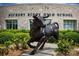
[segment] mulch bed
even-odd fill
[[[24,51],[28,51],[29,49],[29,51],[33,49],[29,48],[28,49],[16,50],[12,51],[14,50],[10,50],[8,55],[6,56],[21,56],[22,53],[24,53]]]

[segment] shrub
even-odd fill
[[[1,33],[0,34],[0,46],[4,45],[2,46],[4,47],[0,47],[0,55],[7,55],[9,52],[8,48],[10,47],[8,46],[12,44],[12,40],[14,39],[14,34],[9,32],[3,32]]]
[[[0,30],[0,46],[4,45],[2,46],[4,47],[0,47],[0,55],[5,55],[6,54],[7,55],[9,53],[10,45],[15,44],[17,45],[15,48],[17,48],[18,45],[20,43],[22,46],[22,48],[27,48],[27,44],[26,43],[29,38],[30,40],[30,37],[28,31],[24,30]],[[25,32],[25,33],[24,34],[24,32]]]
[[[12,41],[14,38],[14,34],[9,32],[3,32],[1,33],[0,34],[0,44],[3,44],[7,41]]]
[[[15,43],[18,47],[19,42],[21,44],[23,48],[27,48],[27,44],[26,44],[28,39],[30,39],[29,33],[16,33],[15,36],[15,42],[17,43]]]
[[[53,39],[48,39],[49,44],[50,43],[53,43],[58,41],[60,39],[64,39],[65,34],[69,32],[73,32],[70,30],[61,30],[63,31],[59,31],[59,39],[55,39],[57,40]]]
[[[64,39],[64,34],[60,32],[59,35],[59,39]]]
[[[73,40],[67,39],[63,39],[59,40],[57,45],[58,45],[57,51],[62,54],[64,55],[68,55],[69,54],[71,49],[72,49],[72,46]]]
[[[20,31],[15,29],[15,30],[12,29],[8,30],[10,29],[6,30],[7,32],[16,33],[20,32]]]
[[[15,38],[20,39],[25,39],[23,38],[29,39],[30,38],[29,33],[16,33],[15,36]]]
[[[49,38],[48,41],[48,43],[55,43],[57,41],[55,39]]]
[[[29,33],[31,31],[22,29],[21,30],[13,29],[8,29],[6,30],[0,30],[0,34],[2,32],[6,32],[17,33],[22,33],[20,32],[25,33]]]
[[[7,31],[5,30],[0,30],[0,33],[3,32]]]
[[[6,45],[0,44],[0,56],[3,56],[8,54],[9,52],[9,50],[4,46]]]
[[[22,29],[23,30],[19,30],[21,31],[19,32],[28,33],[31,31],[29,30]]]
[[[67,39],[71,39],[75,42],[73,43],[79,43],[79,33],[75,32],[69,32],[65,34],[64,33],[64,38]]]
[[[51,39],[53,38],[48,39],[48,42],[51,43],[57,43],[59,39],[63,39],[64,37],[64,36],[60,31],[59,33],[59,38],[57,39]]]
[[[70,30],[61,30],[60,33],[64,34],[69,32],[73,32]]]

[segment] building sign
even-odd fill
[[[7,16],[11,17],[14,17],[25,16],[25,13],[12,13]]]
[[[40,13],[25,13],[27,14],[23,13],[12,13],[7,16],[9,17],[21,17],[26,16],[31,17],[36,14],[40,16],[42,14]],[[46,15],[52,16],[65,17],[72,17],[72,14],[70,13],[55,13],[57,14],[53,13],[43,13],[43,16],[48,16]]]

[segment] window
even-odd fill
[[[64,29],[69,30],[76,30],[76,20],[64,20]]]
[[[9,29],[17,29],[17,24],[18,26],[17,21],[18,20],[6,20],[6,28]]]

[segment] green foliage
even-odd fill
[[[29,33],[16,33],[15,36],[15,41],[16,43],[20,43],[21,44],[23,48],[27,48],[27,44],[26,44],[28,39],[30,39]]]
[[[12,41],[14,38],[14,34],[9,32],[3,32],[1,33],[0,34],[0,44],[3,44],[7,41]]]
[[[9,52],[9,50],[4,46],[1,47],[1,44],[0,47],[0,56],[3,56],[8,54]]]
[[[8,54],[8,49],[4,46],[6,45],[0,44],[0,56],[3,56]]]
[[[70,30],[61,30],[60,33],[64,34],[69,32],[73,32]]]
[[[20,48],[18,47],[19,43],[23,46],[21,46],[24,50],[24,48],[28,48],[27,45],[27,40],[30,39],[29,30],[16,30],[10,29],[12,30],[0,30],[0,55],[7,55],[9,53],[10,45],[15,44],[17,46],[14,48],[18,48],[16,47]]]
[[[29,33],[16,33],[15,35],[15,39],[16,39],[20,40],[21,38],[21,40],[25,38],[26,38],[26,40],[30,38]]]
[[[3,32],[1,33],[0,34],[0,55],[7,55],[9,52],[8,48],[10,44],[11,46],[12,43],[13,38],[14,40],[14,34],[9,32]],[[1,48],[1,46],[2,46],[2,47]]]
[[[64,34],[60,32],[59,33],[59,39],[64,39]]]
[[[27,33],[31,32],[28,30],[23,29],[21,30],[20,31],[20,32]]]
[[[63,31],[59,31],[59,39],[50,39],[48,39],[48,42],[51,43],[57,43],[60,38],[61,39],[64,39],[66,33],[71,32],[73,31],[69,30],[61,30]]]
[[[60,53],[62,53],[64,55],[68,55],[69,54],[71,49],[72,49],[73,40],[69,39],[63,39],[59,40],[57,45],[58,45],[57,51]]]
[[[48,43],[55,43],[57,41],[55,39],[49,38],[48,41]]]
[[[75,42],[73,43],[79,43],[79,33],[75,32],[69,32],[65,34],[64,33],[64,38],[67,39],[71,39]]]
[[[30,32],[29,30],[23,30],[25,29],[20,30],[16,30],[10,29],[12,30],[0,30],[0,44],[2,44],[6,46],[7,47],[13,43],[15,43],[17,45],[20,43],[22,46],[22,48],[27,48],[27,43],[28,39],[30,39],[29,31]],[[58,51],[59,51],[64,54],[66,54],[67,54],[71,48],[70,48],[72,44],[73,43],[79,43],[79,32],[72,31],[68,30],[62,30],[64,31],[59,31],[59,40],[49,39],[48,42],[51,43],[56,43],[54,42],[58,43],[58,48],[59,46]],[[72,42],[72,41],[73,41],[74,42]],[[64,53],[64,51],[65,51],[65,52]],[[66,52],[67,52],[67,53],[66,53]]]
[[[5,41],[4,44],[8,49],[9,45],[11,45],[12,43],[12,41],[8,40],[10,41]]]
[[[22,33],[20,32],[25,33],[29,33],[29,30],[21,29],[22,30],[12,29],[9,29],[5,30],[0,30],[0,34],[2,32],[6,32],[17,33]]]
[[[64,34],[60,32],[59,33],[59,39],[56,39],[51,39],[53,38],[47,40],[49,41],[47,42],[52,43],[57,43],[58,41],[60,39],[64,39]]]

